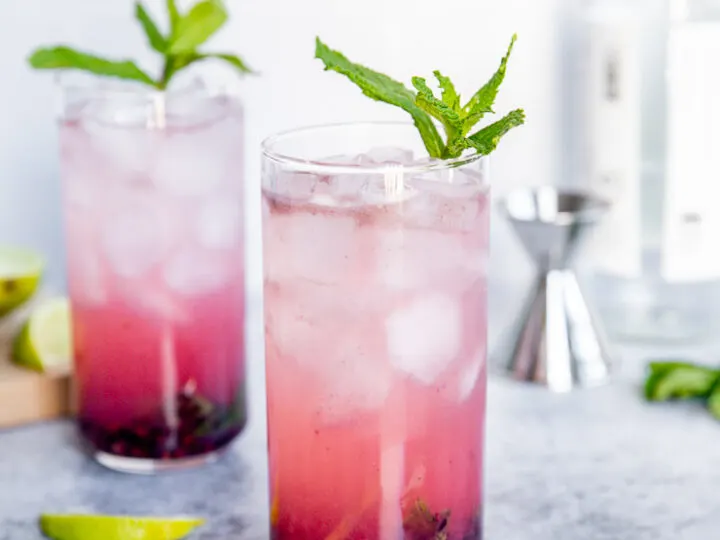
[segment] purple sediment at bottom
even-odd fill
[[[211,453],[226,446],[244,429],[247,418],[244,398],[229,406],[219,406],[205,400],[201,402],[181,395],[177,400],[177,425],[174,429],[165,422],[156,420],[138,420],[125,425],[108,425],[80,415],[79,420],[80,433],[93,449],[109,454],[123,457],[143,459],[179,459]]]

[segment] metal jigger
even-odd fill
[[[559,190],[548,186],[535,189],[524,189],[511,193],[502,203],[502,209],[517,233],[527,251],[536,263],[537,275],[527,304],[511,336],[509,361],[505,358],[509,374],[513,379],[541,384],[556,392],[567,392],[577,387],[589,387],[603,385],[610,379],[610,364],[608,351],[600,330],[581,291],[577,278],[571,267],[573,259],[586,233],[610,208],[607,202],[589,194]]]

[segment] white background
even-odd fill
[[[242,84],[247,116],[247,182],[251,195],[258,185],[260,140],[274,132],[307,124],[362,119],[405,119],[404,113],[364,98],[354,86],[338,75],[324,72],[313,56],[315,35],[354,59],[406,81],[413,75],[430,76],[435,68],[452,77],[467,96],[493,73],[514,31],[520,36],[496,110],[501,113],[522,105],[527,111],[528,125],[510,136],[494,156],[492,169],[495,196],[519,185],[555,182],[559,175],[562,86],[560,40],[563,0],[227,0],[232,20],[208,48],[238,52],[263,75],[246,79]],[[49,281],[59,287],[63,282],[56,129],[54,122],[55,89],[51,75],[31,71],[24,62],[29,50],[41,44],[67,43],[105,55],[138,57],[148,69],[157,69],[138,26],[131,20],[133,9],[131,0],[0,0],[0,71],[0,242],[26,243],[45,251],[50,259]],[[529,272],[525,264],[503,262],[507,253],[519,250],[505,241],[494,246],[495,273],[503,280]],[[152,12],[161,17],[164,0],[147,0]],[[250,220],[258,219],[256,199],[250,196]],[[496,220],[495,230],[504,226]]]

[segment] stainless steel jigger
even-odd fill
[[[609,207],[607,202],[594,196],[575,191],[564,191],[549,187],[514,191],[502,202],[501,208],[514,227],[526,250],[536,263],[537,275],[525,308],[512,332],[506,354],[510,352],[509,360],[505,357],[506,367],[511,378],[541,384],[556,392],[567,392],[577,387],[589,387],[603,385],[610,379],[610,358],[602,333],[587,304],[571,265],[585,234],[603,216]]]

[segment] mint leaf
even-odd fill
[[[221,28],[227,21],[228,16],[221,0],[203,0],[193,6],[187,14],[180,18],[173,33],[168,52],[173,55],[193,52]]]
[[[165,37],[147,10],[141,0],[135,0],[135,17],[142,27],[151,48],[163,56],[164,63],[161,75],[155,80],[130,60],[112,61],[64,46],[38,49],[27,59],[34,69],[51,69],[55,70],[70,69],[82,70],[96,75],[137,81],[154,87],[159,90],[165,90],[174,76],[181,70],[196,62],[207,59],[218,59],[230,65],[239,73],[243,74],[252,72],[240,57],[229,53],[208,53],[197,51],[198,47],[204,43],[227,22],[228,16],[222,0],[202,0],[193,6],[187,14],[183,16],[178,9],[176,0],[165,0],[170,26],[169,36]]]
[[[442,101],[454,111],[459,111],[460,107],[460,97],[456,90],[454,85],[448,77],[443,76],[440,72],[436,70],[433,73],[437,80],[442,91]]]
[[[451,80],[437,71],[433,72],[442,92],[442,99],[437,98],[423,77],[413,77],[412,81],[416,94],[399,82],[381,73],[351,62],[339,52],[332,50],[316,38],[316,57],[324,62],[326,70],[332,70],[344,75],[361,88],[364,94],[372,99],[400,107],[411,115],[430,156],[435,158],[448,159],[459,157],[466,149],[473,148],[481,155],[487,155],[496,149],[502,137],[515,127],[522,125],[525,120],[524,112],[519,109],[512,112],[502,119],[468,137],[468,132],[485,114],[493,112],[492,107],[505,76],[508,60],[516,39],[515,35],[498,71],[471,99],[465,107],[461,107],[459,94]],[[445,131],[446,143],[441,139],[433,119],[440,122]]]
[[[466,134],[463,130],[464,122],[459,113],[443,101],[436,98],[424,79],[419,77],[413,77],[412,82],[418,93],[416,97],[416,104],[422,109],[433,117],[440,121],[446,134],[447,144],[445,151],[441,155],[442,158],[451,158],[458,157],[467,146],[463,142],[464,138]],[[454,150],[462,145],[462,150]]]
[[[442,156],[444,145],[435,125],[426,112],[415,104],[415,95],[401,83],[361,65],[352,63],[342,54],[331,49],[317,37],[315,57],[323,61],[326,70],[332,70],[345,76],[358,86],[366,96],[372,99],[400,107],[411,115],[430,156],[438,158]]]
[[[178,9],[175,0],[166,0],[166,7],[168,14],[170,25],[171,35],[174,35],[181,17]]]
[[[484,128],[467,138],[468,143],[482,155],[488,155],[496,149],[502,137],[515,127],[519,127],[525,123],[525,114],[523,110],[519,109],[510,113],[500,120]]]
[[[155,23],[141,2],[136,2],[136,18],[141,24],[151,46],[156,52],[164,53],[167,47],[167,42]]]
[[[451,107],[443,101],[436,98],[424,79],[419,77],[413,77],[412,82],[418,93],[414,101],[419,107],[442,123],[449,138],[452,138],[462,127],[463,123],[458,113]]]
[[[46,69],[61,70],[70,69],[88,72],[98,75],[137,81],[145,84],[154,85],[154,81],[133,62],[128,60],[118,61],[108,60],[63,46],[58,46],[53,48],[45,48],[36,50],[29,58],[29,62],[32,68],[46,70]]]
[[[466,120],[466,133],[480,120],[484,117],[485,114],[494,112],[492,108],[498,94],[500,86],[504,80],[507,68],[507,64],[517,39],[515,34],[512,39],[506,55],[502,60],[499,68],[489,81],[473,96],[463,109],[467,115]]]

